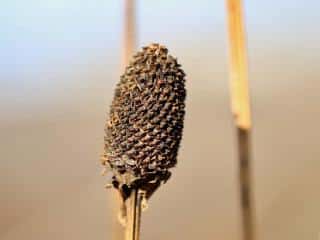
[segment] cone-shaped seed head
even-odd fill
[[[105,154],[102,160],[102,164],[110,167],[115,175],[112,179],[117,180],[117,184],[130,184],[137,179],[141,182],[149,182],[155,180],[165,181],[170,175],[168,169],[175,166],[178,149],[182,134],[186,93],[185,88],[185,75],[174,57],[168,55],[168,51],[165,47],[158,44],[153,44],[144,48],[134,56],[130,64],[126,67],[125,71],[116,87],[115,94],[111,107],[109,119],[106,124],[105,131]]]

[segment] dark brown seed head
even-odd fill
[[[166,181],[169,175],[168,169],[175,166],[177,161],[176,158],[182,134],[185,104],[184,103],[186,94],[185,87],[185,75],[183,71],[175,58],[168,54],[167,48],[158,44],[151,44],[134,55],[132,60],[125,70],[124,74],[120,77],[120,81],[117,85],[114,98],[111,106],[110,115],[105,127],[105,151],[102,164],[111,167],[114,174],[114,178],[121,184],[125,184],[129,186],[139,181],[140,187],[152,181]]]

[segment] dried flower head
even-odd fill
[[[158,44],[151,44],[134,55],[132,60],[126,68],[117,85],[114,98],[111,106],[109,119],[106,124],[105,129],[105,152],[102,160],[102,164],[110,168],[113,173],[113,186],[122,190],[122,195],[130,194],[130,189],[137,187],[142,189],[152,182],[160,183],[167,180],[171,175],[168,170],[176,165],[176,158],[182,134],[185,104],[184,103],[186,94],[185,87],[185,75],[183,71],[175,58],[168,54],[167,48]]]

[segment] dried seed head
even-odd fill
[[[185,75],[176,59],[169,55],[167,48],[158,44],[151,44],[135,54],[130,64],[126,67],[125,72],[121,77],[115,91],[115,95],[111,106],[110,115],[105,127],[105,152],[102,161],[102,165],[109,165],[114,173],[114,177],[120,185],[131,186],[138,183],[140,188],[147,184],[156,180],[160,182],[167,180],[170,175],[168,169],[176,165],[176,159],[182,133],[185,106],[184,102],[186,94],[185,87]]]

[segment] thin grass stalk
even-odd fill
[[[121,64],[120,71],[122,72],[129,61],[129,59],[132,55],[135,48],[136,40],[136,28],[135,23],[136,25],[135,16],[135,0],[123,0],[123,30],[122,49]],[[113,234],[112,239],[120,240],[123,239],[126,233],[124,233],[123,228],[119,223],[117,217],[115,217],[113,224]],[[121,205],[122,205],[122,199],[116,194],[112,194],[112,199],[114,212],[114,216],[117,216]]]
[[[143,193],[139,190],[133,190],[130,197],[127,201],[127,220],[126,227],[125,240],[139,240],[140,234],[141,213],[142,209],[142,205]]]
[[[246,240],[255,240],[254,219],[254,209],[252,195],[251,163],[250,133],[251,127],[251,118],[249,98],[249,94],[247,66],[247,56],[245,42],[244,23],[242,13],[242,0],[227,0],[227,10],[228,22],[230,62],[230,89],[231,105],[237,137],[239,165],[239,178],[240,198],[243,239]]]

